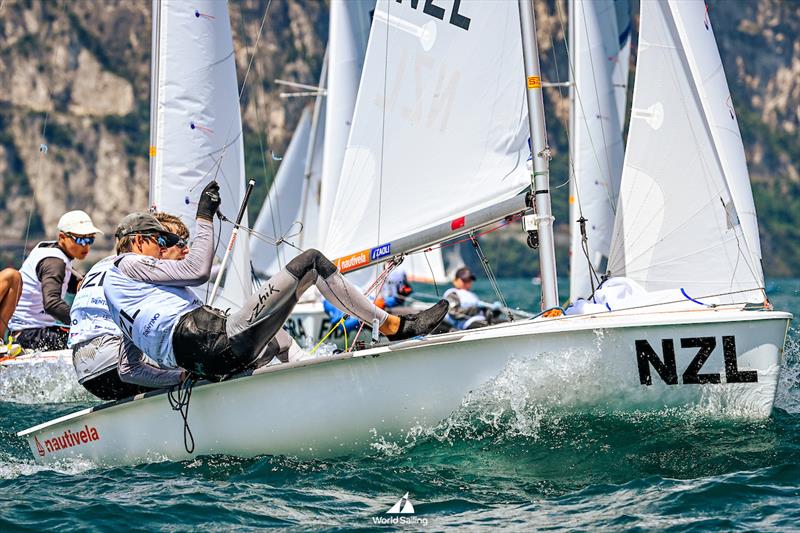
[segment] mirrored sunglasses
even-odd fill
[[[81,246],[92,245],[95,241],[95,236],[78,236],[71,234],[66,235],[71,238],[75,243]]]
[[[173,246],[175,246],[180,249],[183,249],[188,246],[188,244],[186,240],[182,238]]]
[[[163,234],[160,233],[156,234],[151,234],[150,237],[154,239],[160,248],[168,248],[176,245],[182,240],[178,238],[177,235],[171,234]]]

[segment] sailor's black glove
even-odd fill
[[[219,184],[215,181],[211,181],[203,190],[199,199],[196,217],[212,221],[215,213],[216,213],[221,203],[221,199],[219,191]]]

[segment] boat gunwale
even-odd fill
[[[567,315],[545,319],[541,317],[499,324],[477,329],[445,333],[434,336],[382,344],[362,350],[329,356],[265,366],[239,374],[223,382],[199,381],[194,387],[202,387],[232,382],[236,380],[312,366],[334,363],[338,361],[400,353],[419,347],[485,340],[489,338],[510,338],[536,334],[550,334],[565,330],[549,327],[555,324],[584,320],[586,324],[567,330],[572,332],[597,329],[642,328],[654,325],[647,322],[647,317],[670,315],[678,320],[661,322],[657,325],[682,325],[695,322],[698,312],[705,312],[703,323],[736,322],[758,320],[787,320],[787,325],[783,340],[784,345],[793,314],[784,311],[718,308],[690,310],[684,309],[632,314],[628,310],[624,310],[582,315]],[[173,388],[164,388],[113,401],[107,402],[71,413],[17,432],[17,436],[23,437],[52,426],[96,412],[159,396],[168,394]],[[516,331],[498,336],[490,334],[518,326],[528,326],[523,332]],[[617,324],[612,323],[623,319],[625,323]],[[675,318],[676,314],[687,315]],[[634,324],[629,320],[635,318]]]

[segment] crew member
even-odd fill
[[[251,367],[258,361],[270,359],[281,350],[280,341],[282,326],[302,294],[314,284],[326,298],[369,324],[376,318],[381,332],[391,340],[400,340],[428,333],[444,318],[448,305],[444,300],[417,315],[401,316],[391,315],[376,307],[340,274],[333,263],[316,250],[307,250],[289,262],[284,269],[266,281],[257,292],[246,300],[240,310],[229,315],[203,304],[188,287],[205,283],[209,277],[213,255],[213,217],[220,204],[219,185],[212,181],[202,192],[197,211],[197,233],[192,249],[183,261],[160,260],[158,237],[167,238],[143,213],[128,215],[121,224],[122,236],[133,236],[133,253],[119,255],[107,275],[104,290],[111,313],[125,336],[121,358],[129,358],[133,351],[144,351],[162,367],[174,370],[172,383],[180,382],[180,367],[205,378],[218,380]],[[150,386],[152,382],[133,373],[123,373],[120,366],[120,377],[125,381]]]
[[[20,272],[12,268],[7,268],[0,271],[0,340],[3,340],[3,344],[0,344],[0,357],[8,356],[12,357],[21,354],[21,349],[19,345],[15,343],[4,344],[9,322],[13,314],[19,300],[22,288],[22,278]]]
[[[446,291],[443,296],[448,302],[450,307],[445,322],[453,328],[458,330],[473,329],[486,326],[488,322],[484,307],[476,294],[471,289],[476,278],[469,268],[461,267],[454,273],[453,286]]]
[[[73,260],[82,260],[87,256],[99,230],[84,211],[77,210],[65,213],[58,222],[58,241],[41,242],[32,250],[20,269],[22,280],[22,293],[9,325],[13,338],[25,348],[47,350],[63,349],[67,347],[70,306],[65,300],[66,292],[75,294],[81,277],[71,269]]]
[[[413,289],[410,285],[405,270],[400,266],[393,269],[388,275],[385,280],[381,291],[381,295],[375,304],[390,312],[397,314],[402,314],[414,311],[408,304],[407,299],[412,293]]]
[[[22,286],[22,276],[18,270],[11,268],[7,268],[0,271],[0,332],[5,339],[5,333],[9,326],[9,322],[20,298]]]
[[[71,308],[71,325],[68,343],[73,353],[73,364],[79,381],[90,393],[104,400],[114,400],[124,398],[148,391],[154,388],[124,382],[120,380],[117,369],[122,341],[122,333],[113,320],[107,306],[103,288],[108,269],[113,266],[115,254],[100,261],[88,272]],[[167,231],[175,234],[179,239],[173,246],[159,250],[162,259],[182,260],[189,251],[188,241],[189,231],[178,217],[165,213],[156,213],[155,217]],[[118,254],[132,251],[132,237],[117,238],[115,249]],[[151,381],[157,382],[160,368],[156,370]],[[143,365],[144,372],[151,369],[151,365]]]

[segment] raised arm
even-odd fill
[[[183,260],[175,260],[159,259],[142,255],[130,254],[123,256],[117,265],[121,272],[132,279],[164,285],[179,286],[198,286],[209,280],[213,258],[213,221],[202,218],[197,218],[197,233],[189,252]]]

